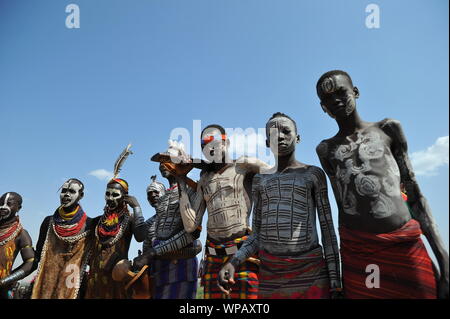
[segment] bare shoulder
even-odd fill
[[[403,131],[400,121],[393,119],[387,118],[377,123],[379,128],[387,135],[392,139],[392,142],[394,146],[398,145],[402,147],[402,148],[406,148],[406,138]]]
[[[260,185],[263,175],[264,174],[255,174],[253,177],[252,182],[252,186],[254,189],[258,187]]]
[[[23,229],[22,230],[19,236],[19,242],[18,242],[20,247],[29,246],[31,246],[32,242],[31,236],[29,234],[27,230]]]
[[[53,217],[52,215],[48,215],[50,216],[46,216],[43,221],[41,225],[41,231],[46,231],[49,226],[50,222]]]
[[[307,170],[308,173],[311,174],[312,178],[317,182],[323,183],[323,181],[326,181],[326,177],[325,173],[323,169],[317,166],[312,165],[308,165]]]
[[[394,134],[395,135],[396,135],[401,132],[402,132],[402,129],[400,121],[394,119],[388,118],[387,118],[376,123],[379,128],[388,135],[390,136]]]
[[[316,148],[316,152],[320,159],[321,158],[327,158],[332,148],[337,144],[336,137],[334,137],[327,139],[323,140],[318,144]]]
[[[258,174],[269,168],[268,164],[254,157],[242,156],[236,160],[236,168],[244,170],[250,173]]]

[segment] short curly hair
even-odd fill
[[[272,120],[278,117],[283,117],[288,119],[293,122],[295,128],[296,134],[297,132],[297,126],[296,121],[291,118],[291,117],[284,113],[280,112],[276,112],[271,116],[267,122],[268,123]],[[267,123],[266,125],[266,131],[267,129]]]

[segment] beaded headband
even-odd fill
[[[124,190],[128,193],[128,189],[129,189],[128,183],[124,180],[119,178],[113,178],[113,180],[112,178],[108,184],[117,183],[121,185]]]

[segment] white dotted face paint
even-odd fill
[[[0,203],[1,204],[0,209],[0,220],[2,219],[6,219],[10,216],[11,212],[11,208],[9,206],[8,201],[10,197],[10,193],[6,193],[5,199],[4,199],[3,203]]]
[[[82,186],[76,182],[65,182],[62,187],[60,194],[60,198],[61,206],[65,207],[69,207],[76,203],[80,198],[81,196],[80,192],[82,188]]]

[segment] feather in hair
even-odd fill
[[[129,155],[134,153],[129,149],[131,148],[131,144],[128,144],[128,145],[122,152],[116,161],[114,167],[114,177],[112,178],[117,178],[123,164]]]

